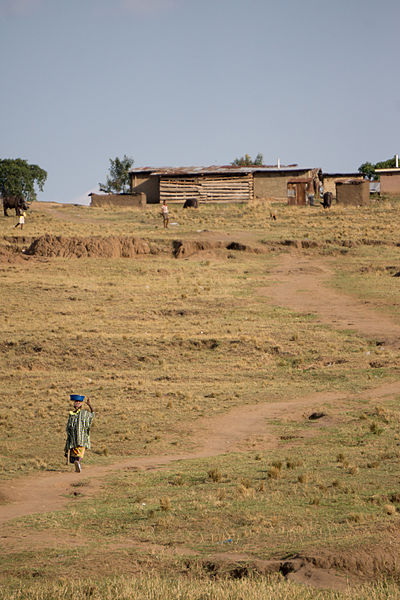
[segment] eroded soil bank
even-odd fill
[[[156,240],[140,238],[135,236],[109,236],[71,237],[53,235],[49,234],[37,237],[23,236],[4,236],[3,241],[0,245],[0,262],[11,262],[20,260],[27,257],[100,258],[133,258],[146,255],[166,253],[178,258],[186,258],[197,254],[224,251],[236,252],[265,253],[281,250],[285,248],[326,250],[333,252],[339,248],[347,249],[364,245],[368,246],[399,245],[391,242],[386,242],[367,238],[355,241],[350,239],[328,239],[318,242],[305,239],[289,239],[278,241],[266,241],[248,240],[246,236],[234,236],[221,233],[204,231],[194,239],[174,239],[168,242],[164,239]]]

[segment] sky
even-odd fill
[[[47,170],[48,179],[37,199],[46,201],[89,203],[88,193],[106,180],[111,159],[125,154],[134,159],[134,166],[201,166],[230,164],[237,156],[263,154],[265,164],[298,164],[302,167],[320,167],[326,172],[354,172],[365,161],[376,162],[400,153],[399,0],[201,0],[0,0],[0,158],[22,158]]]

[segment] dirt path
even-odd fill
[[[84,214],[86,215],[79,214],[79,216],[75,216],[71,214],[71,210],[67,209],[73,209],[74,204],[69,205],[49,202],[38,202],[33,204],[33,209],[38,208],[49,216],[64,222],[66,218],[66,209],[68,212],[68,221],[74,223],[88,223],[95,224],[101,222],[108,223],[108,220],[106,218],[97,220],[90,217],[90,214]]]
[[[203,420],[197,424],[195,433],[201,447],[197,452],[181,455],[145,457],[134,457],[113,465],[89,467],[83,478],[90,484],[85,486],[85,499],[97,493],[105,475],[123,470],[138,469],[161,469],[180,460],[211,457],[233,450],[248,437],[263,435],[269,447],[275,447],[281,442],[268,431],[268,421],[278,418],[284,420],[305,420],[314,407],[325,408],[332,414],[351,398],[351,394],[331,393],[316,393],[288,402],[273,402],[250,406],[234,408],[225,414]],[[42,531],[21,528],[10,522],[13,518],[61,509],[71,501],[72,484],[77,482],[77,475],[66,467],[69,472],[45,473],[15,481],[2,489],[12,502],[0,507],[1,543],[3,552],[9,553],[22,552],[33,548],[55,550],[71,546],[91,546],[90,536],[69,535],[64,531],[61,538],[57,530],[47,529]],[[283,572],[284,567],[290,563],[288,578],[317,588],[341,590],[347,589],[348,585],[361,582],[356,573],[340,573],[327,562],[326,568],[315,567],[312,559],[302,558],[262,561],[234,552],[209,555],[208,559],[220,564],[225,573],[230,564],[233,570],[242,562],[259,573]],[[191,548],[183,546],[172,547],[130,539],[122,539],[118,541],[112,540],[106,543],[106,549],[111,553],[123,549],[131,548],[146,554],[161,556],[193,556],[198,561],[202,557]],[[385,384],[357,395],[357,399],[380,399],[400,393],[400,381]],[[101,569],[97,556],[87,560],[86,571],[95,577]],[[129,573],[130,564],[121,564],[121,558],[118,554],[119,570]],[[74,506],[79,505],[79,498],[74,498]]]
[[[275,283],[262,291],[273,302],[296,310],[316,313],[320,321],[341,329],[352,328],[370,337],[383,340],[387,346],[400,347],[400,326],[369,308],[362,302],[329,289],[325,284],[332,273],[328,265],[318,258],[291,253],[282,255],[279,264],[270,274]],[[196,452],[178,455],[143,457],[135,457],[105,466],[90,466],[83,476],[91,481],[92,494],[99,487],[101,477],[124,468],[161,468],[176,461],[215,456],[227,452],[237,450],[246,439],[259,435],[263,436],[265,447],[274,447],[278,442],[268,430],[268,421],[289,414],[291,419],[303,417],[304,412],[317,405],[321,406],[347,398],[344,393],[317,393],[289,402],[269,402],[267,397],[265,403],[252,406],[238,407],[216,417],[199,420],[192,432],[193,438],[197,440],[198,448]],[[61,509],[68,501],[66,497],[71,492],[71,485],[77,478],[66,466],[65,472],[45,473],[7,482],[0,485],[0,497],[6,502],[0,505],[0,524],[18,517]],[[400,393],[400,381],[394,384],[381,386],[362,395],[367,398],[372,394],[378,397]]]
[[[191,433],[198,442],[198,450],[192,453],[143,457],[134,457],[123,460],[116,464],[86,467],[83,477],[91,482],[91,494],[99,487],[99,480],[106,475],[123,469],[136,468],[152,469],[163,467],[177,461],[217,456],[223,453],[236,450],[239,443],[247,438],[258,435],[267,435],[269,447],[274,447],[278,441],[268,432],[267,421],[290,413],[290,419],[302,417],[304,411],[314,406],[321,406],[345,396],[338,393],[317,393],[306,397],[289,402],[275,402],[234,408],[227,413],[214,417],[201,419]],[[0,487],[0,495],[7,503],[0,506],[0,525],[15,518],[31,514],[48,512],[61,509],[69,502],[67,495],[71,495],[71,484],[77,481],[77,474],[66,466],[64,472],[46,472],[3,483]]]
[[[379,340],[387,347],[400,348],[400,326],[387,317],[368,307],[368,303],[329,288],[326,283],[333,274],[328,261],[299,253],[283,254],[278,266],[270,272],[274,283],[269,287],[260,291],[270,297],[275,304],[288,307],[299,312],[314,313],[318,316],[319,321],[339,329],[348,329],[355,330],[369,338]]]
[[[111,465],[86,467],[83,477],[91,484],[85,488],[86,498],[97,493],[105,476],[126,469],[161,469],[178,461],[217,456],[223,453],[240,450],[244,443],[262,435],[264,448],[275,448],[281,442],[271,432],[268,423],[275,419],[304,420],[313,409],[331,408],[334,402],[335,412],[351,399],[351,395],[338,392],[311,394],[291,401],[275,402],[266,399],[263,404],[237,407],[219,416],[201,419],[192,428],[192,436],[197,442],[197,450],[191,453],[145,457],[133,457]],[[325,285],[332,273],[328,264],[320,259],[300,254],[286,254],[281,256],[279,264],[271,273],[272,285],[260,291],[273,303],[291,308],[299,312],[316,313],[320,321],[340,329],[353,329],[392,348],[400,348],[400,326],[366,306],[363,302],[330,289]],[[4,526],[5,535],[1,539],[3,551],[14,551],[26,549],[36,545],[57,547],[58,539],[49,537],[45,539],[37,532],[19,533],[13,537],[12,519],[33,514],[50,512],[62,509],[70,500],[72,485],[79,477],[66,466],[64,471],[43,473],[0,484],[0,499],[6,502],[0,505],[0,524]],[[357,398],[378,399],[400,394],[400,380],[357,394]],[[318,585],[318,576],[327,584],[326,572],[306,581]],[[328,587],[340,588],[342,583],[333,581]]]
[[[326,408],[334,402],[336,411],[351,396],[338,392],[320,392],[290,401],[282,402],[267,402],[262,404],[237,407],[222,415],[200,420],[193,431],[193,435],[198,441],[199,449],[192,453],[129,458],[121,461],[117,464],[87,467],[82,476],[91,483],[90,494],[94,496],[101,484],[101,478],[111,473],[126,469],[160,469],[178,461],[217,456],[230,451],[236,451],[243,441],[260,436],[264,438],[264,448],[275,448],[280,441],[268,431],[268,422],[277,418],[284,420],[305,420],[307,413],[315,408]],[[4,524],[12,519],[29,515],[60,510],[70,501],[71,485],[77,481],[77,476],[67,465],[64,472],[49,472],[5,482],[0,486],[0,495],[6,503],[0,506],[0,524]],[[357,398],[382,398],[400,393],[400,381],[389,384],[385,384],[361,394],[357,394]]]

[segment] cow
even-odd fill
[[[3,204],[4,216],[9,216],[7,212],[9,208],[10,209],[15,209],[16,216],[18,216],[24,211],[28,209],[28,205],[22,197],[12,196],[7,197],[3,197]]]
[[[331,207],[333,196],[332,192],[325,192],[323,195],[323,202],[320,203],[323,205],[324,209],[329,208]]]
[[[198,201],[197,199],[189,198],[187,198],[183,206],[183,208],[190,208],[190,207],[194,208],[198,208]]]

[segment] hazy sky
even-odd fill
[[[301,167],[320,167],[327,171],[354,171],[365,160],[376,162],[400,153],[399,0],[179,0],[0,0],[0,158],[23,158],[48,170],[48,182],[38,199],[65,202],[86,201],[88,192],[106,178],[110,158],[126,154],[134,158],[136,167],[229,164],[237,155],[262,153],[266,164],[298,162]]]

